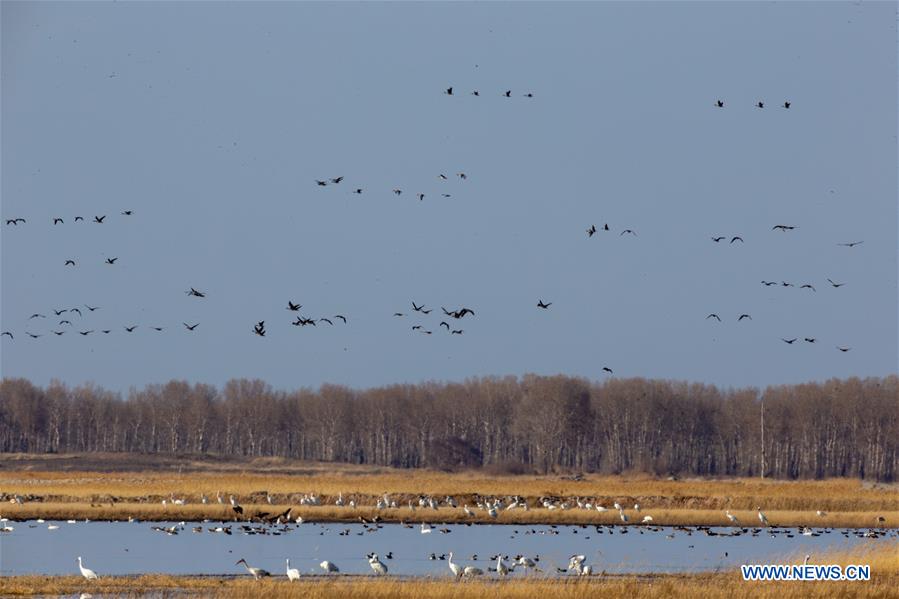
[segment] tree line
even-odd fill
[[[647,472],[660,475],[759,476],[786,478],[856,477],[884,481],[895,481],[899,459],[899,377],[850,379],[765,388],[721,389],[710,385],[662,380],[612,379],[599,383],[571,376],[476,377],[461,383],[423,383],[358,390],[327,384],[316,390],[278,391],[261,380],[230,380],[221,390],[209,385],[175,381],[134,389],[123,395],[92,385],[70,387],[56,381],[43,388],[25,379],[7,378],[0,383],[0,451],[39,453],[94,452],[186,453],[243,456],[269,456],[413,468],[487,468],[497,472]]]

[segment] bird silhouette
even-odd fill
[[[448,87],[445,91],[444,94],[452,96],[453,94],[453,87]]]
[[[816,338],[810,338],[806,337],[805,339],[804,337],[804,341],[810,343],[814,343],[816,342]]]
[[[739,236],[735,236],[731,238],[730,242],[731,244],[738,240],[742,243],[744,242],[743,238]]]
[[[347,322],[347,320],[345,316],[338,314],[333,316],[336,320],[337,318],[341,319],[344,323],[345,325]]]
[[[461,330],[451,330],[451,334],[455,334],[459,335],[463,334],[464,331],[460,329]]]
[[[86,331],[79,331],[79,334],[83,336],[86,336],[95,331],[91,330],[88,330]]]
[[[718,243],[727,238],[724,236],[719,236],[718,237],[714,237],[710,238],[715,242]]]
[[[444,326],[448,331],[450,330],[450,326],[447,322],[443,321],[441,321],[439,326]]]
[[[70,266],[68,265],[74,266],[76,265],[75,261],[71,259],[67,259],[65,262],[64,266]]]
[[[764,281],[764,280],[760,282],[766,286],[770,286],[775,285],[778,283],[771,281]]]
[[[199,323],[193,324],[195,325],[190,325],[186,323],[183,323],[183,324],[188,331],[194,331],[199,325]]]
[[[404,316],[404,314],[400,312],[396,312],[392,315],[396,317],[400,317]]]
[[[126,210],[121,212],[122,215],[129,216],[133,214],[133,211],[131,210]]]
[[[46,316],[42,314],[37,313],[34,313],[29,317],[29,321],[30,319],[39,318],[46,318]]]
[[[333,326],[333,322],[330,319],[322,317],[317,320],[321,321],[329,323],[328,324]]]
[[[467,179],[467,177],[466,173],[462,172],[460,172],[456,174],[460,179],[465,180]]]
[[[807,288],[813,290],[811,291],[816,291],[815,287],[813,285],[809,284],[804,284],[800,286],[801,290],[803,288]]]
[[[591,227],[586,230],[587,234],[588,234],[588,238],[593,236],[596,232],[597,230],[595,225],[591,225]]]
[[[118,259],[118,257],[113,257],[115,258],[107,258],[105,262],[110,265],[114,265],[115,263]]]
[[[423,328],[423,326],[421,325],[413,325],[412,328],[413,331],[418,330]]]
[[[624,229],[620,234],[620,236],[623,236],[625,234],[630,234],[636,236],[636,234],[633,230],[629,229]]]
[[[95,311],[99,309],[99,307],[92,307],[86,304],[85,303],[85,307],[91,312]]]
[[[510,98],[511,96],[511,90],[507,90],[503,95],[507,98]]]
[[[164,327],[154,326],[151,327],[151,328],[156,331],[160,332],[164,330]]]
[[[442,173],[438,175],[438,178],[445,181],[447,180],[447,176],[444,174]]]
[[[761,101],[760,101],[755,105],[759,108],[764,108],[764,103]]]
[[[716,105],[718,106],[716,107],[723,108],[724,106],[724,102],[721,100],[717,100]]]
[[[529,92],[525,94],[522,96],[529,98],[533,98],[534,96],[535,95],[531,92]]]
[[[417,196],[420,201],[423,201],[425,194],[423,193],[419,193]]]
[[[721,322],[721,318],[716,314],[715,313],[711,313],[705,318],[707,319],[714,318]]]
[[[613,370],[611,368],[607,367],[603,367],[601,371],[606,372],[610,374],[613,374]]]
[[[53,311],[56,316],[59,316],[64,313],[68,311],[67,309],[58,310],[54,309]]]
[[[64,220],[61,218],[55,218],[54,216],[53,221],[53,225],[60,224],[60,223],[64,224]]]
[[[398,188],[396,188],[392,190],[395,195],[400,195],[402,194],[402,190]]]
[[[76,307],[68,310],[71,312],[73,312],[77,313],[81,318],[82,314],[82,313],[79,308]]]
[[[95,216],[94,218],[94,222],[98,224],[102,224],[106,217],[106,215],[102,215],[104,216]]]
[[[783,341],[788,344],[793,344],[797,339],[798,338],[788,339],[790,340],[782,338],[782,342]]]
[[[254,333],[260,337],[264,337],[265,335],[265,330],[264,321],[259,321],[254,327]]]
[[[53,330],[52,333],[58,336],[64,335],[65,331],[57,331]]]
[[[205,298],[207,293],[201,292],[192,287],[190,287],[190,289],[186,292],[184,292],[190,296],[192,296],[200,298]]]
[[[797,228],[796,226],[781,225],[777,225],[773,227],[772,226],[772,230],[777,230],[786,231],[793,230]]]
[[[334,178],[330,179],[331,183],[335,184],[339,184],[344,178],[343,176],[341,176]]]
[[[796,286],[794,284],[783,281],[782,280],[781,285],[784,287],[792,287]]]
[[[129,327],[124,327],[126,331],[130,333],[134,331],[140,325],[133,325]]]
[[[836,348],[840,351],[844,353],[849,351],[852,349],[849,347],[844,347],[836,346]]]
[[[417,306],[413,300],[412,304],[414,311],[416,311],[420,312],[424,309],[425,305]]]
[[[74,221],[76,222],[83,221],[84,219],[83,217],[79,216],[75,216]]]
[[[548,309],[552,304],[552,302],[546,303],[545,304],[542,300],[538,300],[537,308]]]
[[[861,244],[865,242],[863,241],[856,241],[858,242],[842,243],[836,244],[840,246],[850,247],[850,248]]]
[[[835,288],[838,288],[845,285],[845,283],[836,283],[830,279],[829,278],[825,279]]]
[[[358,188],[353,191],[354,194],[361,194],[363,193],[363,189],[362,188]]]
[[[107,334],[111,333],[111,330],[101,330],[102,333]]]
[[[0,333],[0,336],[8,336],[11,338],[9,339],[14,339],[14,337],[12,333],[8,331],[3,331],[5,332]]]
[[[741,314],[738,318],[738,322],[744,319],[745,318],[752,320],[752,317],[748,314]]]
[[[791,105],[791,102],[787,101],[785,101],[783,106],[785,109],[789,109]]]
[[[43,335],[38,334],[34,334],[27,331],[26,330],[26,334],[30,337],[34,339],[36,339],[42,336]]]
[[[287,309],[291,311],[298,311],[303,307],[299,304],[296,304],[292,303],[289,299]]]
[[[67,320],[63,319],[65,320],[60,320],[58,324],[61,325],[66,325],[64,324],[71,325],[72,325],[71,321]]]
[[[471,95],[478,96],[480,95],[478,90],[475,90],[471,92]]]

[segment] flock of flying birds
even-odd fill
[[[84,337],[94,333],[109,334],[114,330],[109,328],[89,329],[75,326],[70,319],[74,314],[84,317],[80,307],[53,310],[55,317],[61,317],[56,326],[48,332],[58,337],[71,330]],[[292,326],[303,327],[324,324],[334,326],[336,321],[346,324],[348,319],[342,313],[328,317],[312,318],[298,314],[303,305],[289,300],[286,309],[296,314],[296,320],[290,322]],[[441,305],[442,317],[436,329],[443,328],[448,335],[461,335],[466,331],[452,322],[459,321],[468,315],[475,316],[475,311],[465,306],[451,311]],[[316,187],[338,186],[345,181],[344,175],[331,178],[315,179]],[[712,242],[746,243],[742,235],[716,235],[711,237]],[[612,231],[607,222],[599,228],[593,223],[586,229],[587,237]],[[411,331],[416,334],[433,335],[434,327],[419,323],[411,325]],[[417,316],[427,316],[434,310],[412,301],[412,312]],[[252,328],[253,335],[266,337],[266,325],[264,320],[259,320]],[[7,226],[16,226],[28,224],[24,217],[4,219]],[[762,280],[764,286],[797,287],[794,283]],[[779,224],[772,227],[774,231],[788,232],[798,229],[796,225]],[[205,298],[207,294],[192,287],[185,293],[194,298]],[[554,303],[540,298],[535,306],[539,309],[548,310]],[[184,329],[188,332],[194,332],[201,323],[182,322]],[[638,236],[633,229],[627,228],[619,231],[618,236]],[[747,313],[740,313],[736,318],[737,322],[752,321],[752,316]],[[844,283],[827,278],[827,282],[834,290],[843,287]],[[106,221],[107,215],[95,215],[91,222],[100,225]],[[861,245],[864,241],[853,241],[836,245],[851,248]],[[66,221],[63,217],[52,217],[52,226],[64,225]],[[810,283],[803,283],[797,288],[817,292],[816,287]],[[713,311],[705,319],[722,323],[722,318]],[[351,186],[350,194],[361,195],[365,191],[363,187]],[[126,333],[133,333],[140,325],[130,324],[122,327]],[[466,172],[458,172],[452,177],[462,182],[468,179]],[[422,202],[431,192],[416,191],[414,195]],[[118,262],[118,257],[105,257],[105,264],[113,266]],[[36,339],[48,333],[34,333],[25,329],[26,336]],[[63,264],[67,267],[75,267],[78,263],[72,258],[67,258]],[[791,345],[798,341],[799,337],[780,338],[785,343]],[[451,85],[442,92],[449,97],[457,95]],[[33,313],[28,320],[48,318],[44,313]],[[451,177],[442,172],[436,176],[442,182],[448,182]],[[819,340],[815,337],[801,337],[805,343],[814,344]],[[391,190],[395,196],[400,196],[405,192],[402,188],[396,187]],[[506,98],[513,98],[512,90],[507,90],[499,95]],[[453,194],[441,189],[439,197],[450,198]],[[838,344],[835,348],[844,353],[852,348]],[[725,108],[725,102],[719,98],[714,104],[719,108]],[[3,331],[2,336],[14,339],[13,331]],[[758,109],[765,109],[765,102],[760,100],[754,105]],[[123,210],[120,215],[128,217],[133,215],[133,210]],[[74,223],[85,222],[84,216],[74,216]],[[90,314],[100,308],[84,304]],[[167,327],[149,326],[153,331],[162,332]],[[397,310],[392,316],[401,318],[408,315]],[[791,101],[785,101],[781,106],[785,109],[791,109]],[[522,96],[531,99],[535,96],[529,91]],[[611,368],[603,367],[604,373],[613,374]],[[469,93],[474,96],[482,95],[477,89]]]

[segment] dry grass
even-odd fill
[[[753,479],[703,479],[669,480],[644,475],[588,476],[578,482],[561,476],[489,476],[479,471],[456,473],[300,462],[281,459],[238,460],[180,459],[135,459],[129,455],[40,456],[2,455],[5,468],[0,471],[0,491],[32,498],[23,505],[3,505],[2,515],[13,518],[62,518],[124,519],[130,516],[148,520],[229,519],[230,510],[215,503],[216,492],[236,495],[248,511],[295,508],[294,514],[317,521],[352,520],[377,513],[370,507],[352,510],[331,505],[340,492],[347,501],[354,498],[359,506],[370,506],[386,491],[402,506],[422,495],[453,496],[461,503],[474,504],[476,496],[525,496],[533,507],[540,496],[588,497],[609,508],[617,501],[628,507],[638,502],[657,524],[726,524],[723,512],[728,508],[747,525],[756,524],[755,505],[762,506],[773,525],[873,526],[877,516],[884,516],[889,526],[899,525],[899,495],[895,486],[866,484],[854,479],[835,479],[820,481],[777,481]],[[532,509],[503,512],[498,521],[512,523],[620,523],[616,512]],[[404,508],[379,512],[385,520],[453,521],[466,519],[461,510],[415,511]],[[321,497],[324,507],[297,508],[303,493],[315,493]],[[188,501],[187,506],[162,506],[161,501],[173,494]],[[268,506],[263,498],[270,493],[278,506]],[[214,503],[204,506],[199,501],[203,493]],[[814,515],[820,509],[829,513],[824,519]],[[487,514],[479,513],[478,520],[488,520]]]

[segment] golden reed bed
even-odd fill
[[[509,523],[621,523],[611,505],[616,501],[628,508],[639,502],[641,514],[629,509],[631,523],[650,514],[657,525],[728,525],[724,511],[729,509],[745,525],[757,525],[755,507],[761,505],[773,526],[899,526],[899,491],[896,486],[864,483],[851,478],[816,481],[780,481],[755,479],[671,480],[645,475],[585,476],[581,481],[558,475],[490,475],[480,471],[454,473],[301,462],[279,459],[240,460],[178,459],[131,460],[127,455],[37,457],[6,454],[0,457],[0,493],[25,497],[24,504],[0,503],[0,515],[10,518],[83,519],[210,520],[233,519],[226,497],[236,495],[248,516],[262,511],[275,513],[293,506],[293,515],[316,521],[347,521],[379,515],[386,521],[491,521],[486,513],[476,509],[476,518],[467,518],[460,507],[410,511],[406,504],[426,494],[442,500],[446,495],[473,506],[478,496],[524,496],[533,507],[541,497],[587,498],[610,509],[606,512],[540,509],[501,511],[497,521]],[[386,493],[401,506],[397,509],[375,510],[374,502]],[[317,494],[322,506],[299,506],[303,494]],[[339,495],[358,504],[356,509],[332,505]],[[171,497],[186,501],[186,505],[171,505]],[[215,500],[220,492],[226,498],[224,507]],[[828,513],[823,518],[816,515],[818,509]],[[210,503],[200,503],[205,494]]]

